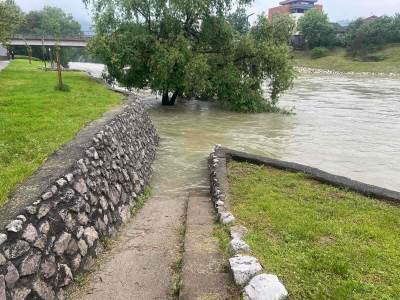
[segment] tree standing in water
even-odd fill
[[[218,101],[228,107],[240,111],[271,111],[276,109],[276,103],[280,94],[291,86],[294,75],[289,59],[287,42],[295,23],[289,18],[271,22],[261,15],[253,28],[237,31],[237,18],[231,18],[233,7],[243,10],[252,0],[113,0],[83,0],[88,5],[92,5],[95,11],[96,37],[91,41],[90,49],[107,64],[109,76],[127,87],[140,88],[149,88],[162,95],[162,105],[173,105],[179,95]],[[262,86],[266,81],[269,85],[269,97],[265,97],[265,92]]]

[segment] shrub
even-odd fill
[[[346,36],[346,42],[349,54],[355,57],[360,57],[362,58],[381,49],[387,44],[392,43],[400,42],[400,15],[396,15],[393,17],[386,16],[378,17],[373,17],[365,19],[360,18],[350,24]],[[381,61],[382,57],[380,57]]]
[[[376,62],[383,61],[385,59],[385,55],[381,53],[378,53],[374,54],[370,54],[365,56],[360,59],[365,62]]]
[[[324,57],[328,55],[329,51],[327,48],[323,47],[317,47],[313,49],[312,49],[310,53],[311,57],[311,58],[316,59]]]

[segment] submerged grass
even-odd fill
[[[290,299],[398,299],[400,292],[400,208],[347,191],[317,182],[303,174],[286,172],[270,168],[243,163],[231,162],[229,166],[230,201],[233,215],[251,231],[246,239],[254,253],[262,262],[268,272],[277,274],[289,290]],[[224,239],[221,244],[227,244]]]
[[[92,80],[82,72],[63,72],[63,80],[71,89],[67,92],[54,90],[57,79],[56,72],[47,72],[39,69],[41,63],[33,61],[31,65],[25,60],[17,60],[10,63],[8,67],[0,72],[0,206],[6,202],[11,192],[40,166],[52,152],[73,138],[80,128],[91,121],[98,118],[107,110],[121,102],[122,96],[108,90],[99,83]]]
[[[344,72],[352,72],[391,73],[396,73],[400,74],[400,44],[392,44],[394,45],[389,45],[377,53],[385,57],[384,61],[374,62],[367,62],[357,61],[348,56],[345,49],[341,48],[336,49],[330,52],[328,56],[316,59],[312,59],[309,52],[303,51],[295,51],[293,61],[295,65],[313,68]]]

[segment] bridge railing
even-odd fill
[[[80,35],[68,36],[64,36],[44,35],[38,35],[40,34],[34,35],[31,34],[27,35],[21,34],[13,35],[10,39],[17,40],[61,40],[66,41],[64,40],[71,41],[83,41],[81,40],[87,41],[91,39],[94,35],[95,34],[91,32],[89,33],[84,33]]]

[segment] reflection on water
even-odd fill
[[[308,75],[297,78],[294,88],[281,99],[280,105],[287,108],[295,107],[294,115],[268,114],[241,114],[224,111],[207,102],[195,101],[180,103],[174,107],[161,107],[153,95],[147,95],[145,99],[154,104],[149,111],[162,139],[156,166],[155,185],[165,190],[207,185],[206,159],[214,144],[221,144],[232,148],[318,167],[326,171],[358,180],[396,190],[400,190],[400,83],[394,79],[355,77],[341,77],[318,75]]]

